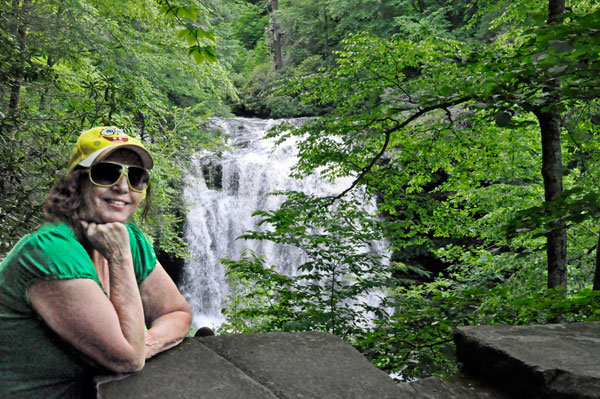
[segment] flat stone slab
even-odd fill
[[[400,383],[399,386],[403,393],[404,397],[418,399],[495,399],[497,398],[476,392],[456,383],[447,381],[437,377],[429,377],[414,382],[406,383]]]
[[[100,383],[97,388],[99,398],[137,398],[144,399],[207,398],[223,398],[274,399],[278,398],[266,388],[250,378],[240,370],[234,367],[226,360],[211,350],[207,348],[197,338],[187,338],[180,345],[149,360],[142,371],[136,374],[118,377],[111,381]]]
[[[271,333],[207,337],[201,342],[225,358],[252,378],[268,388],[279,398],[398,398],[400,393],[396,384],[388,375],[374,366],[356,350],[347,343],[334,335],[316,332],[292,333],[275,332]]]
[[[457,357],[464,365],[467,371],[484,377],[497,386],[511,391],[515,396],[531,399],[535,398],[568,399],[600,399],[600,322],[521,326],[473,326],[461,327],[455,330],[454,338],[457,348]]]
[[[386,399],[413,399],[418,398],[402,390],[388,375],[374,366],[356,350],[336,336],[330,334],[314,332],[294,333],[275,332],[258,334],[225,335],[197,338],[186,338],[182,344],[151,359],[141,372],[122,379],[99,383],[97,389],[99,398],[106,399],[129,398],[159,399],[192,398],[229,399],[277,398]]]

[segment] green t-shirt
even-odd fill
[[[88,396],[93,376],[101,371],[94,363],[63,340],[42,321],[32,307],[27,296],[27,289],[36,280],[87,278],[94,280],[102,288],[94,266],[84,247],[77,241],[71,228],[65,224],[45,224],[37,231],[22,238],[0,264],[0,398],[80,398]],[[152,247],[137,227],[131,224],[126,224],[129,233],[131,250],[138,285],[148,276],[155,266],[156,257]]]

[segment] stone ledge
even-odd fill
[[[308,332],[304,333],[274,333],[227,335],[198,338],[188,338],[180,345],[151,359],[140,373],[118,380],[103,382],[98,385],[98,397],[104,399],[129,398],[208,398],[215,399],[302,398],[361,399],[368,398],[387,399],[413,399],[413,395],[407,396],[389,376],[372,365],[357,351],[339,338],[325,333]]]
[[[466,371],[482,376],[498,387],[505,389],[517,397],[532,399],[538,398],[561,399],[600,399],[600,322],[521,326],[470,326],[458,328],[454,336],[457,348],[457,358],[464,364]]]
[[[164,398],[221,398],[276,399],[277,397],[266,388],[250,378],[240,370],[234,367],[226,360],[200,343],[199,339],[187,338],[182,344],[151,359],[140,373],[126,376],[115,376],[115,379],[98,383],[98,398],[108,399],[127,398],[153,399]]]

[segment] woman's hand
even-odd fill
[[[129,235],[126,226],[122,223],[117,222],[101,224],[81,220],[84,234],[94,249],[100,253],[110,264],[118,264],[131,258]]]
[[[149,331],[145,331],[145,344],[146,348],[145,357],[147,359],[151,358],[162,350],[162,346],[159,339],[155,336],[153,332]]]

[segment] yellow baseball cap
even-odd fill
[[[72,171],[76,166],[89,167],[105,158],[111,153],[117,149],[126,148],[133,151],[138,154],[145,169],[152,169],[153,165],[153,160],[150,154],[138,139],[128,136],[119,128],[112,126],[101,126],[85,131],[81,134],[73,151],[69,164],[68,172]]]

